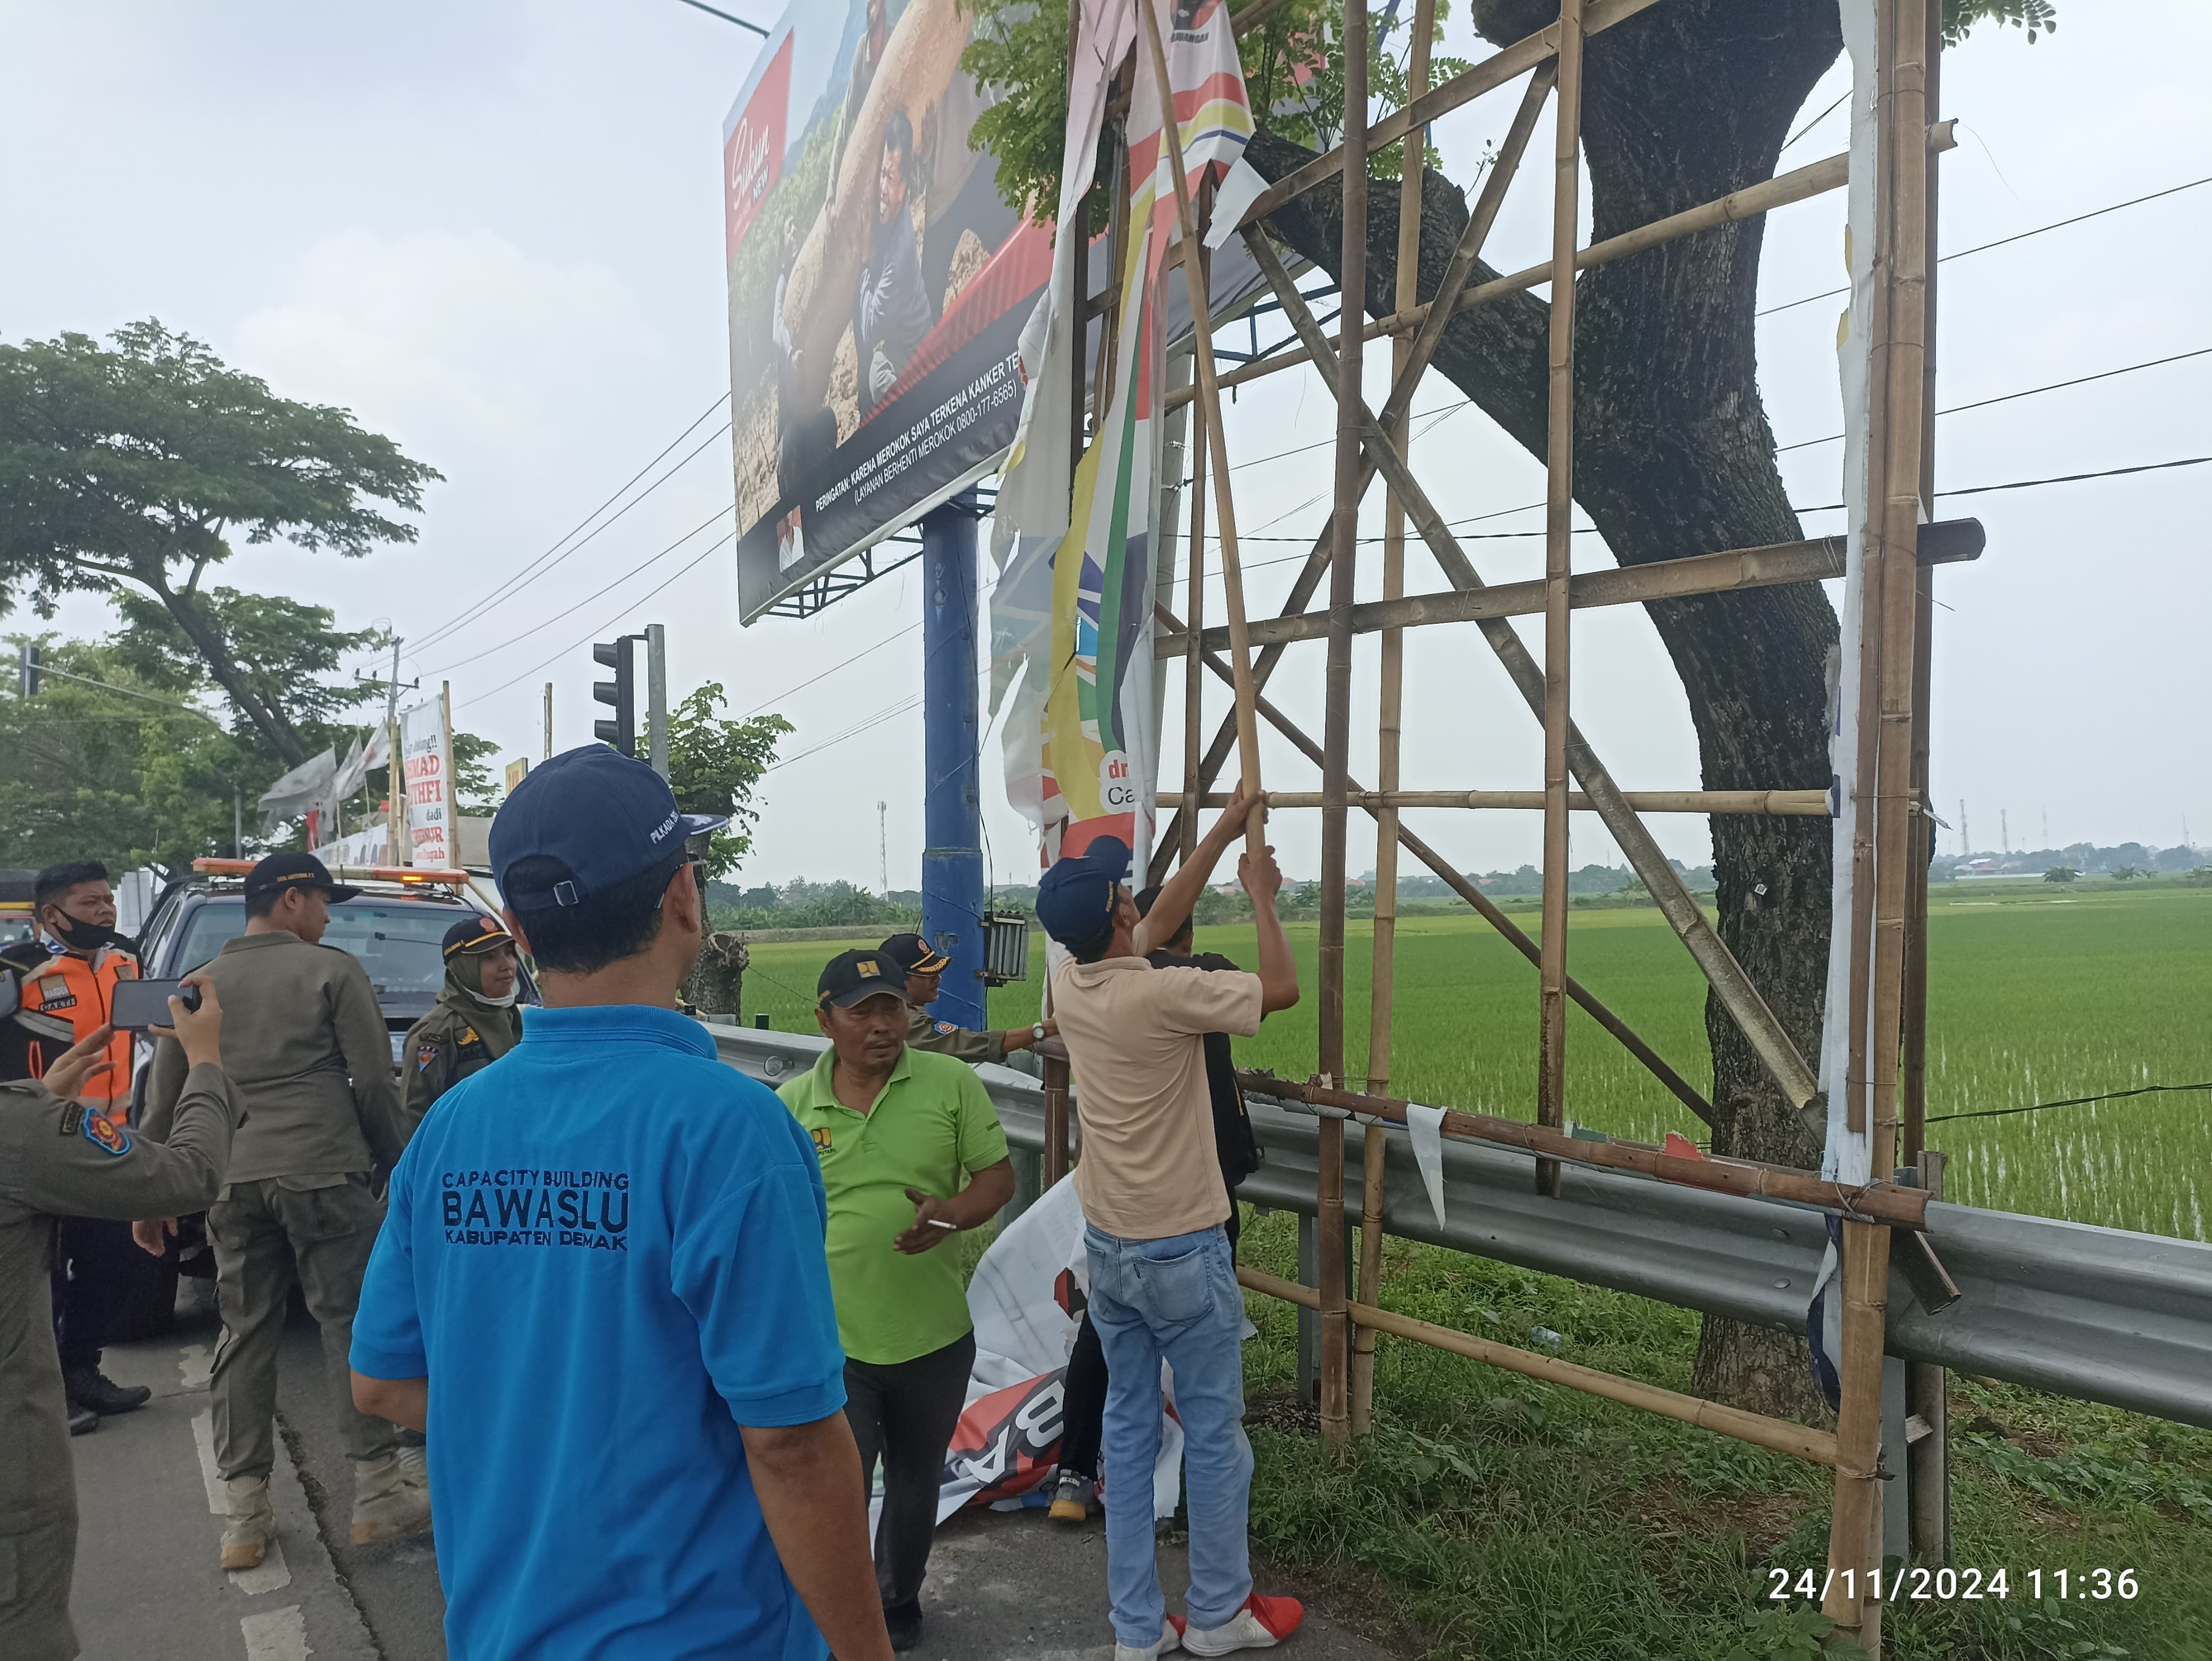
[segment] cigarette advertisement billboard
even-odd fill
[[[1011,443],[1023,405],[1018,339],[1051,271],[1050,235],[999,200],[990,158],[969,148],[969,133],[986,97],[958,66],[973,19],[955,0],[795,0],[765,44],[725,121],[723,163],[740,608],[744,622],[990,470]]]

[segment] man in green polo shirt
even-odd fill
[[[948,1056],[909,1049],[904,970],[881,951],[849,951],[831,960],[818,980],[817,1023],[831,1043],[814,1067],[778,1092],[816,1146],[828,1204],[826,1251],[846,1366],[847,1409],[866,1474],[883,1460],[885,1494],[873,1548],[879,1590],[894,1650],[911,1649],[921,1637],[920,1594],[934,1529],[945,1456],[964,1402],[975,1347],[959,1260],[940,1246],[952,1233],[981,1226],[1012,1198],[1015,1183],[1006,1136],[986,1092],[969,1067]]]

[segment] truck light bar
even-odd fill
[[[467,885],[471,874],[463,870],[418,867],[339,866],[330,867],[333,879],[341,881],[375,880],[415,885],[434,885],[457,888]],[[251,860],[203,857],[193,860],[192,869],[206,874],[242,876],[252,870],[257,862]]]

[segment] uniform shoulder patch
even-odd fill
[[[941,1035],[950,1035],[962,1030],[954,1024],[945,1020],[938,1020],[933,1023],[933,1031]]]
[[[73,1102],[66,1104],[59,1123],[58,1134],[64,1138],[80,1133],[86,1111],[82,1104]]]
[[[436,1062],[441,1052],[441,1045],[434,1042],[425,1042],[418,1044],[416,1064],[418,1072],[426,1071]]]
[[[87,1112],[83,1119],[82,1134],[86,1139],[111,1155],[120,1156],[128,1153],[133,1144],[128,1132],[118,1127],[99,1112]]]

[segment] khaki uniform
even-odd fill
[[[405,1143],[387,1031],[365,969],[349,954],[280,931],[236,937],[200,971],[214,982],[226,1013],[223,1057],[248,1112],[233,1147],[228,1182],[207,1212],[223,1330],[212,1362],[210,1389],[217,1466],[222,1478],[267,1477],[273,1466],[277,1355],[290,1287],[295,1277],[321,1331],[343,1444],[356,1463],[380,1459],[401,1445],[398,1428],[352,1407],[349,1367],[351,1323],[384,1206],[370,1189],[371,1170],[395,1164]],[[147,1093],[146,1135],[164,1140],[184,1070],[181,1050],[173,1038],[158,1045]]]
[[[520,1037],[520,1012],[518,1007],[498,1007],[483,1003],[465,988],[456,984],[452,970],[431,1011],[408,1031],[399,1055],[404,1084],[404,1119],[410,1135],[433,1103],[455,1083],[483,1069],[513,1048]]]
[[[173,1215],[204,1208],[222,1188],[242,1099],[222,1068],[204,1066],[190,1070],[176,1093],[169,1145],[155,1144],[29,1082],[0,1086],[0,1654],[14,1661],[64,1661],[79,1652],[67,1609],[78,1524],[64,1390],[52,1333],[49,1277],[54,1217],[60,1214],[126,1220]]]
[[[1001,1031],[975,1031],[933,1019],[923,1007],[908,1005],[909,1022],[906,1043],[910,1048],[947,1056],[971,1064],[982,1062],[1003,1062],[1006,1052]]]

